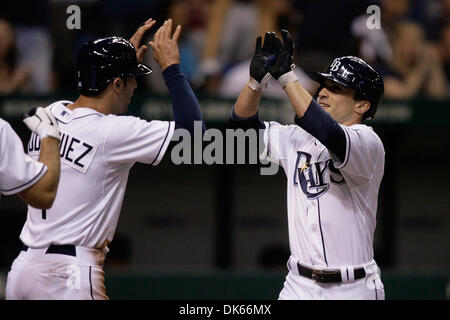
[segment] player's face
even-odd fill
[[[131,101],[131,99],[134,94],[135,89],[137,88],[137,84],[136,77],[134,76],[128,76],[127,78],[127,82],[125,87],[125,91],[127,95],[128,99],[128,101],[127,106]]]
[[[354,110],[356,102],[354,99],[354,90],[347,88],[327,79],[324,83],[324,88],[322,88],[318,94],[317,101],[325,111],[329,113],[332,118],[341,124],[348,124],[354,121],[356,115]]]
[[[123,87],[123,90],[120,92],[118,100],[117,109],[115,113],[116,114],[125,114],[127,111],[132,97],[137,86],[136,76],[128,76],[127,79],[126,83]]]

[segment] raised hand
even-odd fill
[[[288,73],[294,68],[293,59],[293,53],[294,45],[290,35],[286,29],[281,31],[284,44],[282,46],[279,51],[279,53],[274,64],[268,69],[273,78],[277,79],[284,74]]]
[[[129,40],[133,45],[136,49],[137,56],[137,60],[140,64],[143,60],[143,57],[145,52],[148,48],[148,47],[144,45],[140,46],[143,37],[146,32],[153,27],[156,22],[156,21],[151,18],[149,18],[145,23],[138,28],[135,33]]]
[[[280,50],[283,44],[276,36],[274,32],[266,32],[264,40],[264,44],[262,46],[262,38],[257,36],[255,50],[250,66],[250,76],[260,83],[266,75],[271,64],[272,64]]]
[[[164,23],[157,31],[154,36],[154,40],[149,42],[150,45],[153,49],[153,56],[155,60],[160,66],[164,70],[171,65],[180,63],[180,55],[178,45],[178,41],[181,31],[181,26],[178,24],[172,36],[172,19],[167,19]]]

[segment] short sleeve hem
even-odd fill
[[[41,165],[42,165],[41,169],[38,174],[29,181],[19,186],[15,187],[11,189],[3,190],[2,188],[1,193],[5,195],[10,195],[18,193],[32,186],[33,185],[43,177],[47,171],[47,167],[42,163]]]
[[[167,149],[174,131],[175,127],[175,123],[174,121],[170,121],[168,125],[167,133],[166,134],[162,144],[159,150],[157,155],[151,165],[156,166],[159,164],[163,157]]]
[[[330,153],[334,163],[334,167],[337,169],[341,169],[347,165],[351,149],[351,140],[348,133],[346,128],[343,126],[341,126],[343,129],[345,133],[346,141],[346,150],[344,160],[341,162],[336,156],[336,155],[331,152]]]

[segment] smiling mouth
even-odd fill
[[[326,104],[322,103],[319,103],[320,106],[325,109],[325,108],[329,108],[330,106]]]

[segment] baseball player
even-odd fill
[[[203,121],[197,100],[185,77],[180,71],[177,41],[181,31],[181,25],[177,27],[172,35],[172,20],[166,20],[149,44],[153,47],[153,56],[162,69],[164,78],[172,96],[174,121],[147,121],[131,116],[117,116],[125,113],[136,86],[136,75],[150,74],[151,68],[139,63],[147,47],[140,44],[143,34],[156,23],[150,18],[129,41],[119,37],[111,37],[85,43],[78,52],[76,66],[77,77],[80,96],[76,101],[58,101],[47,107],[59,122],[61,136],[60,152],[61,162],[61,176],[57,196],[51,209],[42,212],[29,206],[27,219],[20,236],[24,247],[13,263],[7,279],[6,299],[108,299],[105,291],[103,264],[115,231],[130,169],[137,161],[156,166],[164,156],[175,128],[184,128],[191,131],[196,120]],[[32,157],[38,157],[40,150],[30,143],[29,152]]]
[[[363,60],[350,56],[336,58],[325,73],[317,73],[314,79],[321,84],[314,99],[301,85],[291,70],[293,63],[293,44],[288,31],[282,31],[283,42],[271,32],[266,34],[263,47],[259,38],[250,68],[250,81],[242,90],[232,112],[230,126],[234,128],[260,128],[264,130],[264,149],[261,154],[262,158],[279,163],[284,169],[287,179],[288,224],[291,255],[287,263],[289,272],[278,299],[384,299],[384,291],[377,265],[373,257],[373,240],[376,221],[377,200],[380,183],[384,172],[384,146],[372,128],[362,123],[366,118],[373,117],[384,92],[383,80],[379,74]],[[258,103],[269,75],[278,80],[286,93],[295,112],[295,125],[282,125],[276,122],[262,122],[258,116]]]
[[[47,209],[51,207],[56,195],[59,180],[60,170],[59,145],[60,137],[57,123],[52,114],[43,108],[34,108],[29,114],[25,114],[23,121],[35,134],[33,143],[40,146],[42,151],[37,162],[24,153],[22,142],[18,136],[7,122],[0,118],[0,194],[10,195],[16,194],[25,202],[31,206],[40,209]]]

